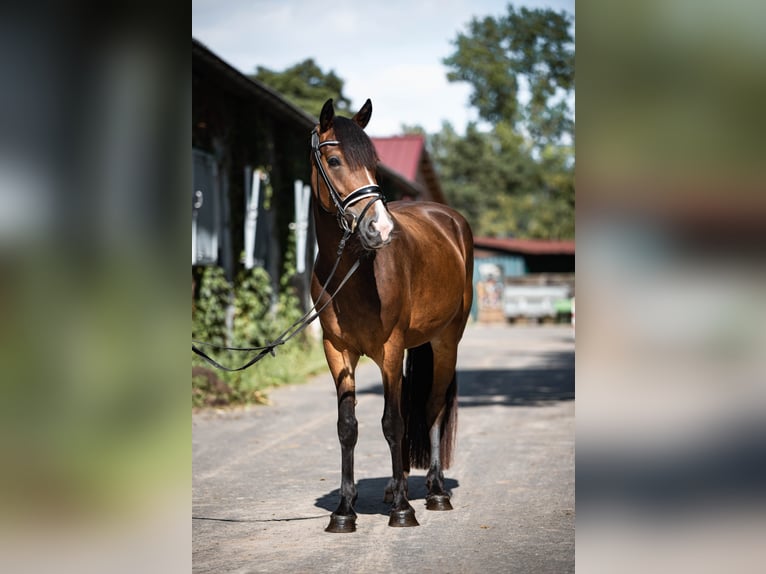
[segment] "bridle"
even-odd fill
[[[311,134],[312,155],[317,172],[316,191],[319,195],[319,176],[321,176],[328,190],[330,197],[336,208],[336,214],[339,225],[344,232],[352,234],[370,207],[378,200],[385,202],[385,198],[378,185],[374,184],[362,186],[353,191],[346,197],[342,198],[333,185],[321,161],[321,148],[325,146],[336,146],[341,144],[336,140],[319,141],[318,129],[314,128]],[[358,216],[350,212],[347,208],[365,199],[370,199]],[[327,213],[332,213],[322,205],[321,200],[317,197],[320,207]]]

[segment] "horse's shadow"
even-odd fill
[[[384,491],[390,479],[388,476],[375,478],[361,479],[356,483],[358,496],[354,508],[358,514],[372,514],[389,515],[392,505],[383,501]],[[425,499],[427,492],[426,480],[425,476],[409,476],[408,497],[411,502],[421,499]],[[315,506],[330,511],[334,511],[338,505],[340,498],[340,490],[337,488],[316,499]],[[457,480],[445,477],[444,483],[446,491],[451,494],[453,489],[457,488],[459,484]]]

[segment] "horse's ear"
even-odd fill
[[[360,109],[353,117],[352,120],[357,123],[360,127],[364,129],[368,123],[371,117],[372,111],[372,104],[370,99],[368,98],[365,103]]]
[[[334,117],[334,112],[333,99],[329,98],[325,103],[322,108],[320,115],[320,133],[324,133],[326,131],[332,126]]]

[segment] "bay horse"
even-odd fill
[[[391,452],[392,476],[384,492],[384,500],[392,504],[388,525],[405,527],[419,525],[407,495],[407,478],[411,467],[428,469],[426,509],[451,511],[450,496],[444,487],[443,469],[449,468],[457,424],[457,396],[456,367],[457,351],[472,305],[473,241],[470,226],[458,212],[442,204],[430,202],[394,201],[386,204],[376,180],[377,153],[364,130],[371,117],[372,105],[369,99],[352,118],[336,117],[332,98],[323,105],[318,124],[312,132],[312,195],[318,250],[312,277],[312,298],[320,309],[345,279],[341,289],[320,315],[326,360],[337,388],[337,429],[341,450],[340,501],[328,524],[327,532],[352,532],[356,530],[354,463],[354,451],[358,435],[355,389],[355,369],[362,354],[372,358],[381,371],[385,403],[381,426]]]

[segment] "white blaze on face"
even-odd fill
[[[374,221],[372,224],[372,228],[378,231],[383,241],[387,241],[393,229],[393,222],[382,201],[380,200],[376,200],[373,206],[375,213]],[[376,185],[369,171],[365,169],[366,174],[370,185]]]
[[[382,201],[377,199],[374,206],[376,215],[376,220],[372,223],[372,227],[379,232],[382,240],[387,241],[393,228],[393,222]]]

